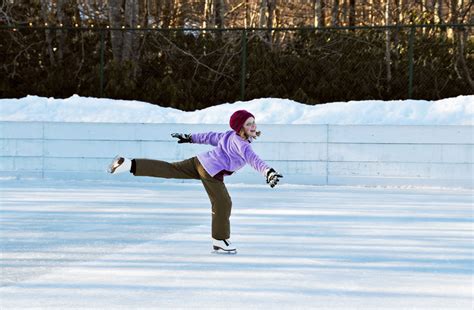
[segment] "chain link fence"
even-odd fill
[[[338,101],[373,99],[436,99],[474,93],[474,43],[472,35],[473,25],[421,25],[366,27],[258,29],[126,29],[59,27],[0,27],[0,46],[1,72],[0,97],[22,97],[28,95],[67,97],[74,95],[140,100],[184,110],[200,109],[222,103],[264,97],[287,98],[310,104]]]

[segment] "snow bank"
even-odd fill
[[[461,96],[434,101],[416,100],[374,101],[361,101],[339,102],[314,106],[308,105],[285,99],[270,98],[256,99],[244,102],[227,103],[205,109],[192,112],[185,112],[171,108],[165,108],[144,102],[83,97],[76,95],[69,98],[60,99],[31,96],[19,99],[0,99],[0,121],[43,121],[68,122],[158,123],[219,124],[226,124],[232,112],[239,109],[247,109],[255,115],[259,124],[365,124],[392,125],[474,125],[474,95],[468,96]]]

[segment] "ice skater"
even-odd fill
[[[123,172],[129,172],[136,176],[143,176],[178,179],[197,179],[201,180],[209,197],[212,207],[212,241],[214,250],[229,253],[236,253],[236,248],[230,241],[230,221],[232,202],[224,182],[224,177],[232,174],[247,164],[251,166],[265,177],[268,184],[273,188],[282,176],[269,166],[252,150],[251,142],[260,135],[256,125],[254,115],[245,110],[238,110],[231,115],[229,123],[232,130],[221,133],[217,132],[199,133],[188,134],[174,133],[170,135],[178,139],[177,143],[185,143],[208,144],[215,146],[212,150],[205,152],[193,157],[179,162],[169,163],[164,161],[147,159],[130,159],[118,156],[113,160],[108,169],[109,173],[115,174]]]

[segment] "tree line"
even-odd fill
[[[1,74],[7,77],[0,82],[0,96],[20,96],[28,94],[63,97],[74,94],[143,100],[186,110],[206,107],[224,102],[261,97],[289,98],[312,104],[338,100],[407,98],[409,66],[414,65],[413,97],[429,99],[474,93],[473,70],[473,42],[469,38],[473,27],[431,27],[417,28],[411,46],[409,28],[333,30],[342,26],[375,26],[413,24],[464,24],[472,22],[472,1],[458,0],[267,0],[258,1],[210,0],[189,1],[167,0],[77,0],[73,1],[57,0],[6,0],[0,6],[0,21],[2,25],[27,26],[14,31],[0,30]],[[307,30],[267,31],[263,29],[303,27]],[[63,26],[65,30],[38,29],[34,26]],[[238,28],[252,29],[245,33],[224,30]],[[129,30],[148,28],[161,30],[154,32]],[[94,27],[104,29],[110,28],[122,30],[93,31]],[[410,64],[410,46],[414,56]],[[317,27],[318,31],[307,31],[311,27]]]
[[[106,23],[112,26],[143,27],[157,26],[163,28],[205,28],[209,27],[224,28],[230,27],[271,28],[299,26],[342,26],[404,24],[415,22],[437,23],[441,24],[448,23],[454,24],[472,22],[472,10],[473,2],[468,0],[259,0],[108,0],[104,1],[90,0],[5,0],[0,8],[0,19],[2,23],[13,24],[28,22],[42,23],[47,22],[68,25],[73,25],[77,23],[81,25]]]

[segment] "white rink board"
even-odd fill
[[[455,126],[451,125],[437,126],[432,126],[426,125],[420,126],[372,125],[330,125],[328,134],[330,141],[336,143],[378,143],[387,144],[385,143],[396,144],[400,143],[409,144],[473,144],[474,126]]]
[[[472,157],[474,145],[470,144],[461,144],[457,145],[451,144],[391,144],[387,143],[383,144],[354,144],[350,143],[338,144],[329,143],[329,157],[331,161],[356,162],[386,162],[390,163],[394,162],[433,163],[472,163]]]
[[[268,125],[258,125],[263,134],[252,146],[257,154],[271,166],[284,175],[282,182],[297,184],[332,185],[405,185],[473,187],[474,126],[418,126],[344,125]],[[189,133],[214,131],[221,132],[228,130],[228,125],[170,124],[65,123],[59,122],[0,122],[0,176],[23,178],[34,177],[68,179],[103,179],[118,178],[132,181],[138,179],[132,176],[110,176],[104,171],[112,158],[117,154],[133,158],[153,158],[172,162],[179,161],[209,150],[213,146],[190,144],[177,144],[170,134],[174,132]],[[226,182],[264,184],[264,178],[248,166],[231,177],[226,178]],[[148,179],[153,182],[163,182],[161,179],[137,178],[141,181]]]

